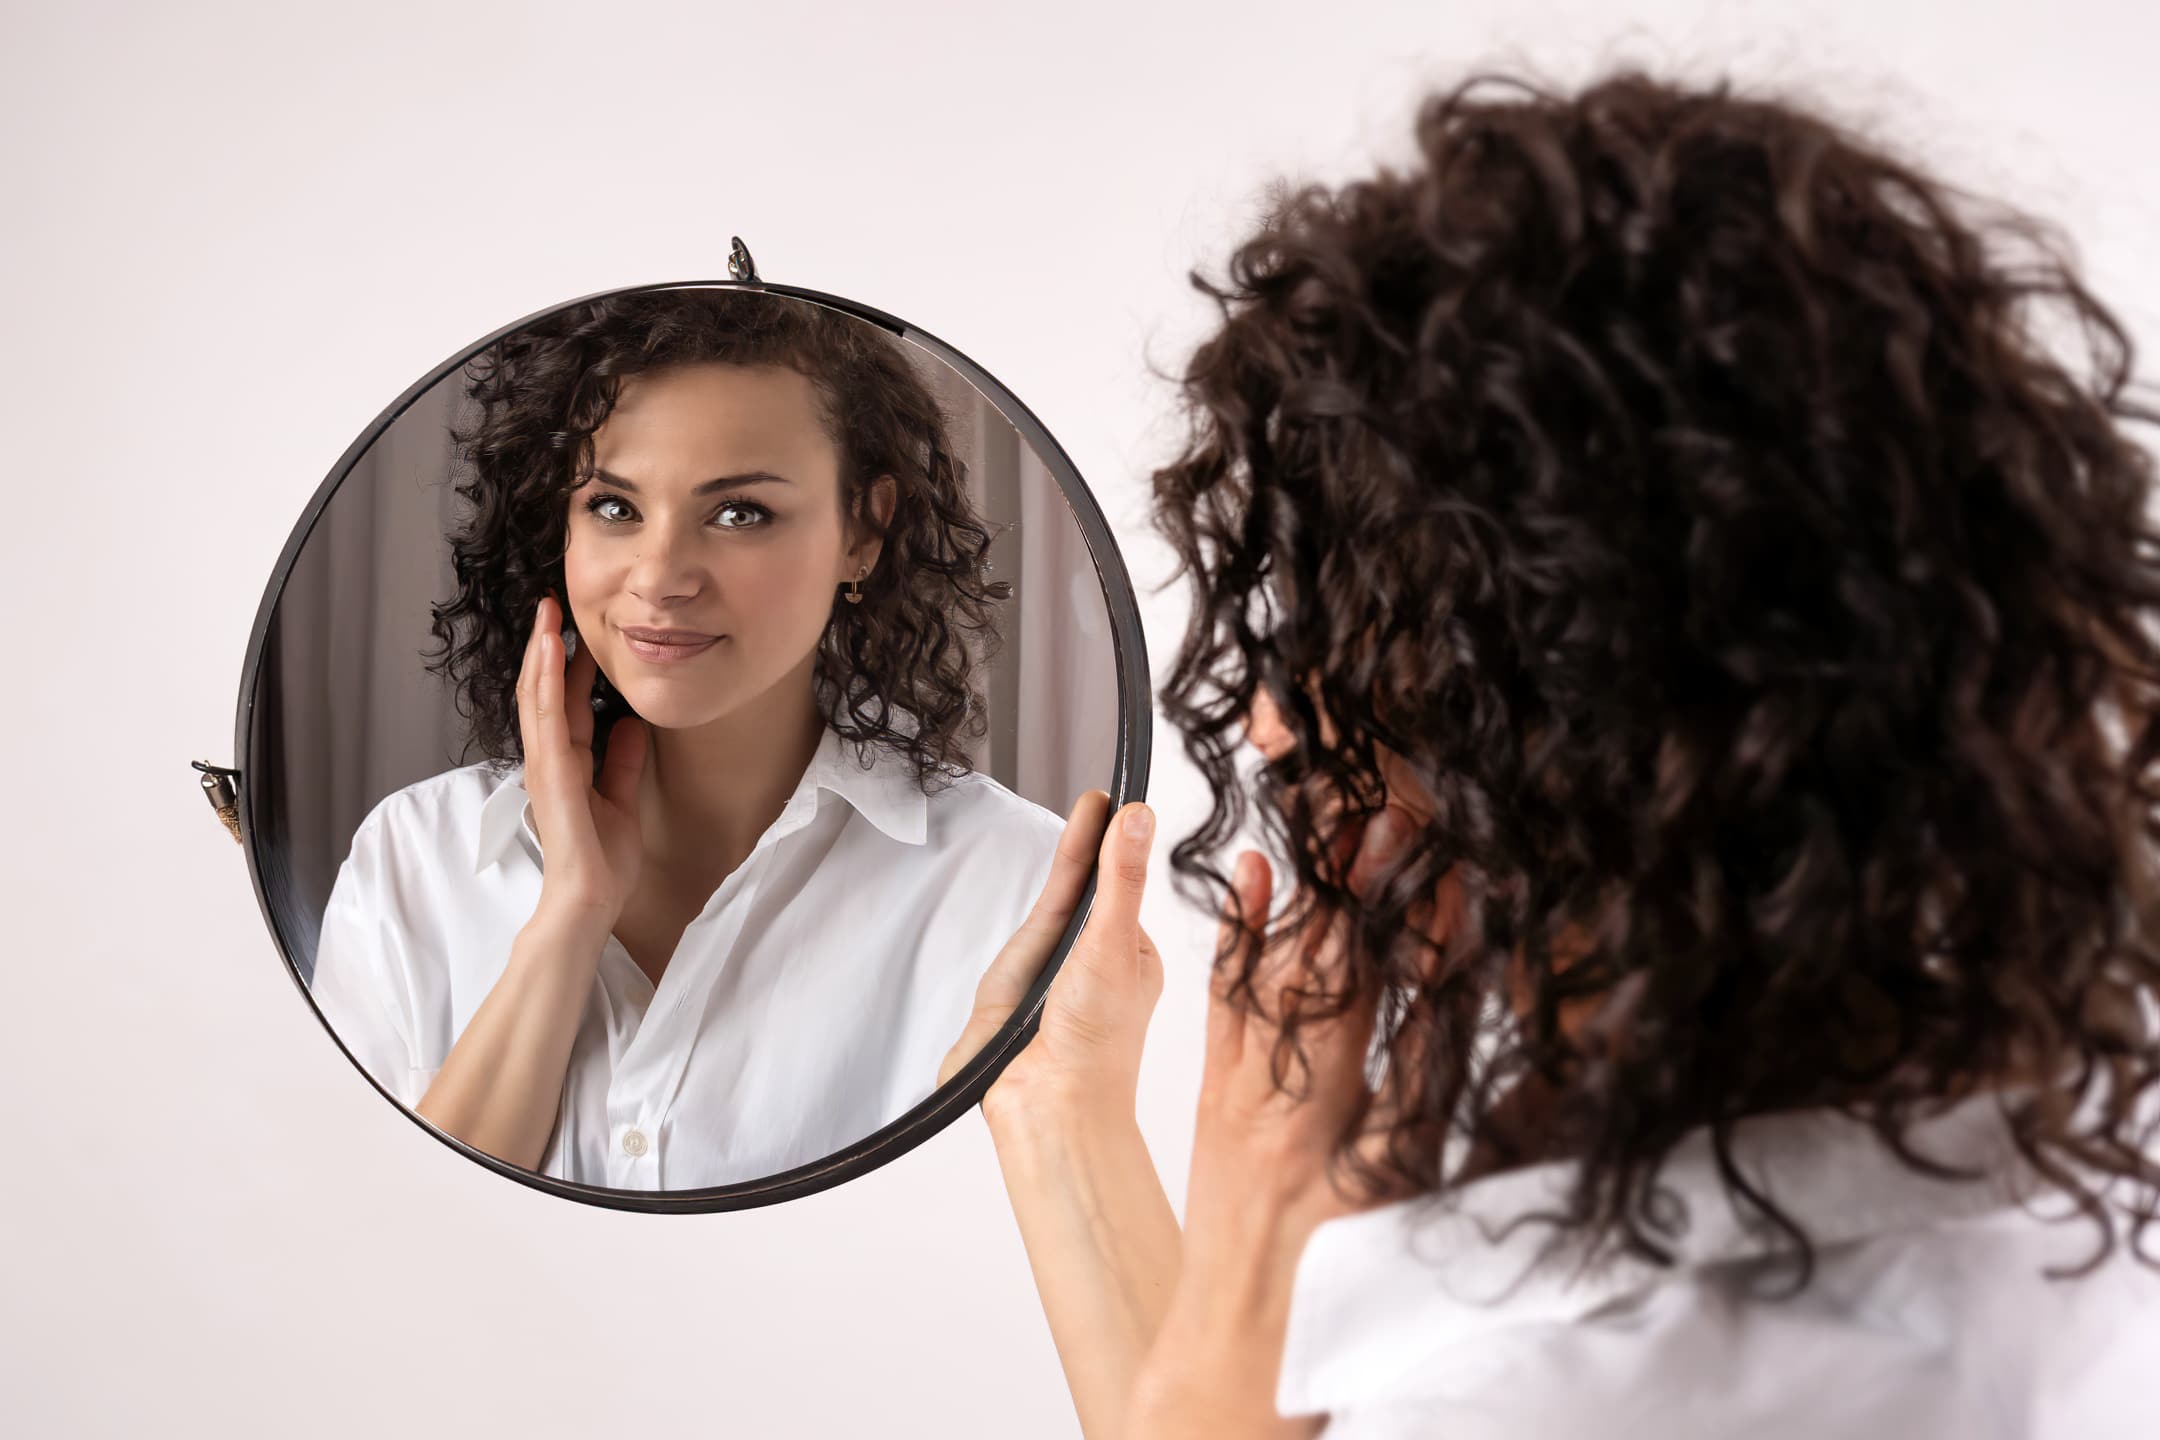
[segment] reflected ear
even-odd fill
[[[891,475],[883,475],[871,482],[858,497],[856,515],[858,537],[849,553],[851,565],[867,565],[874,568],[882,552],[882,541],[878,533],[889,527],[897,503],[897,483]],[[874,521],[874,529],[862,523],[865,510]]]

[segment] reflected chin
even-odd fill
[[[711,694],[687,695],[678,687],[661,685],[618,688],[631,709],[652,728],[663,730],[686,730],[698,728],[720,717],[733,708],[727,696]]]

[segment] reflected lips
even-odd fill
[[[655,629],[640,627],[619,627],[628,647],[633,654],[647,661],[664,664],[687,660],[703,653],[716,644],[723,636],[685,630]]]

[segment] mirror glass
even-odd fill
[[[265,907],[295,976],[355,1064],[426,1126],[562,1192],[795,1192],[772,1178],[868,1169],[960,1111],[931,1104],[984,970],[1033,905],[1070,804],[1091,787],[1133,799],[1144,771],[1145,671],[1129,584],[1071,464],[1003,387],[939,342],[844,300],[751,284],[639,288],[575,302],[494,336],[393,406],[326,482],[266,597],[243,698],[249,842]]]

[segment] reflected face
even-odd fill
[[[878,558],[874,538],[854,549],[841,504],[838,448],[825,429],[811,380],[787,367],[702,364],[649,372],[625,380],[618,403],[593,438],[595,475],[570,495],[569,542],[564,562],[568,605],[582,644],[590,646],[601,669],[641,717],[661,729],[687,729],[717,720],[786,683],[807,684],[840,586]]]

